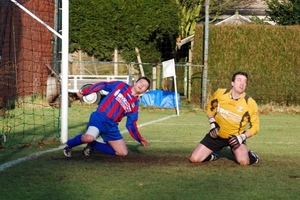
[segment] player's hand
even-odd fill
[[[81,99],[83,97],[82,92],[83,91],[79,91],[76,93],[79,98]]]
[[[143,146],[149,146],[149,142],[144,138],[141,139],[141,144],[143,144]]]
[[[210,129],[209,133],[212,138],[217,138],[218,134],[218,129],[219,131],[220,127],[217,122],[216,122],[214,118],[210,118],[209,121],[210,125]]]
[[[229,139],[229,143],[230,145],[233,149],[234,150],[240,146],[246,139],[247,138],[245,134],[240,134],[242,135],[235,136],[231,136]]]

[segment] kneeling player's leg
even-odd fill
[[[75,138],[70,139],[66,142],[66,146],[64,147],[63,152],[66,157],[71,157],[71,152],[72,148],[79,145],[83,143],[82,140],[82,138],[83,134],[79,134],[74,137]]]
[[[89,143],[93,141],[99,134],[99,130],[95,127],[93,126],[89,126],[86,132],[86,134],[79,134],[77,135],[73,138],[68,140],[66,144],[67,144],[67,146],[71,148],[75,146],[77,146],[84,143]]]
[[[95,127],[89,127],[86,134],[79,134],[74,137],[75,138],[70,139],[66,142],[66,146],[63,151],[65,156],[70,157],[71,157],[71,149],[76,146],[80,145],[84,143],[89,143],[95,140],[95,136],[93,136],[99,134],[99,132],[97,128]]]
[[[94,141],[99,135],[99,129],[97,127],[93,126],[89,126],[85,134],[83,135],[82,136],[82,142],[85,143],[90,143]]]
[[[217,159],[218,157],[218,155],[211,150],[209,149],[204,145],[200,143],[199,143],[192,153],[189,159],[190,162],[194,163],[208,161],[212,161]]]
[[[250,150],[248,153],[250,161],[250,164],[258,163],[260,159],[258,155],[252,151]]]
[[[244,144],[239,145],[237,148],[231,148],[232,151],[234,155],[237,162],[238,163],[241,165],[249,165],[250,162],[249,159],[247,146]]]
[[[68,140],[66,144],[68,147],[72,148],[79,145],[83,144],[82,140],[82,136],[85,134],[79,134],[77,135],[73,138]]]
[[[189,159],[189,161],[193,163],[200,162],[204,161],[213,151],[209,149],[204,145],[200,143],[199,143],[192,153]]]
[[[106,143],[102,143],[95,140],[95,142],[94,140],[91,144],[90,142],[89,145],[92,149],[100,151],[104,153],[112,155],[116,155],[116,151],[112,148],[110,144]]]
[[[198,162],[209,161],[213,161],[217,159],[218,159],[218,155],[215,153],[213,152],[217,152],[220,151],[223,147],[225,142],[224,141],[213,138],[208,134],[205,135],[205,136],[200,142],[194,150],[191,155],[189,159],[192,163]]]
[[[122,156],[126,156],[128,154],[128,150],[125,142],[124,139],[119,139],[121,140],[111,140],[106,142],[116,151],[116,155]]]
[[[103,139],[106,143],[101,143],[96,141],[92,143],[91,142],[91,147],[96,150],[102,151],[102,152],[113,155],[126,156],[128,153],[127,147],[119,130],[118,131],[118,127],[110,127],[110,132],[106,133],[102,132],[100,134]]]
[[[107,143],[97,142],[99,141],[94,141],[88,145],[92,148],[92,149],[100,151],[107,154],[113,155],[126,156],[128,153],[127,147],[124,140],[122,139],[118,140],[115,140],[107,141]]]
[[[241,165],[247,165],[257,163],[259,162],[259,158],[257,154],[250,150],[249,152],[246,145],[247,144],[242,144],[237,148],[238,149],[232,150],[238,163]]]

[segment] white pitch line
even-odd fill
[[[20,158],[17,159],[0,165],[0,172],[6,169],[22,162],[28,160],[39,157],[40,155],[51,152],[63,149],[65,145],[61,145],[60,147],[48,150],[35,153],[33,153],[27,156]],[[167,117],[166,117],[156,120],[144,123],[138,126],[139,127],[147,126],[148,125],[165,120],[170,118],[173,117],[178,116],[176,115],[172,115]],[[128,132],[127,130],[123,130],[122,132],[121,130],[121,134]]]
[[[153,124],[157,122],[159,122],[170,118],[173,117],[178,116],[176,115],[173,115],[169,116],[156,120],[148,122],[138,125],[138,128],[148,125]],[[125,130],[124,130],[120,132],[122,133],[120,134],[123,134],[129,131]]]
[[[194,126],[205,125],[203,124],[199,123],[195,124],[197,123],[191,124],[193,123],[189,124],[185,124],[177,123],[176,124],[170,123],[164,124],[166,123],[155,123],[155,125],[159,125],[170,126],[182,126],[183,125]]]
[[[253,142],[251,143],[264,144],[282,144],[287,145],[285,144],[289,145],[292,144],[290,145],[298,144],[298,142]]]
[[[31,155],[26,156],[22,158],[19,158],[15,160],[5,163],[1,165],[0,166],[0,171],[4,171],[3,170],[19,163],[23,161],[25,161],[31,159],[36,158],[41,155],[45,153],[51,152],[65,148],[64,147],[64,145],[61,145],[60,147],[44,151],[30,154]]]

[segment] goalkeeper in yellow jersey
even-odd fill
[[[229,146],[237,162],[241,165],[246,165],[258,163],[259,159],[258,155],[253,152],[248,150],[246,144],[246,140],[259,132],[259,125],[258,108],[255,100],[246,94],[245,91],[247,85],[248,77],[247,73],[238,71],[232,77],[231,84],[232,88],[226,89],[218,89],[210,98],[207,104],[206,112],[210,125],[210,130],[200,142],[194,150],[189,158],[190,162],[195,163],[206,161],[216,160],[218,157],[217,153],[225,147]]]

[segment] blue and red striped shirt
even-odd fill
[[[139,99],[131,94],[131,86],[130,86],[124,82],[120,81],[114,81],[110,82],[98,82],[87,88],[82,91],[83,96],[102,90],[109,92],[103,101],[102,100],[96,110],[106,115],[108,121],[116,122],[117,123],[121,121],[124,116],[127,116],[126,127],[130,134],[136,141],[141,142],[141,135],[138,130],[136,122],[137,122],[138,118]]]

